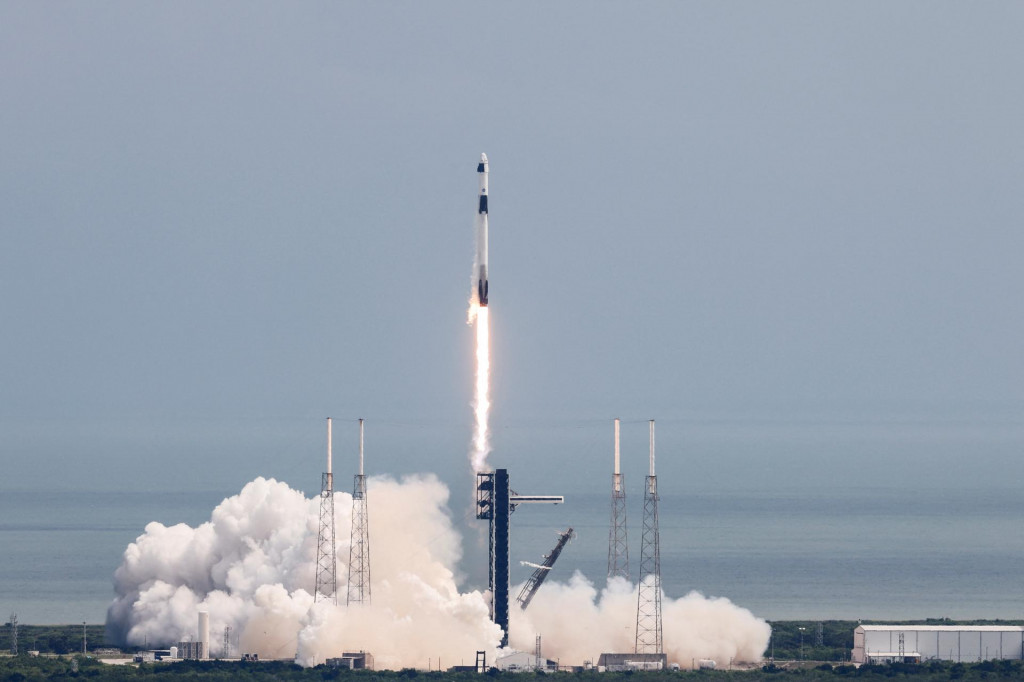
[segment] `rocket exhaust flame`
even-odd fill
[[[471,455],[471,461],[474,472],[485,471],[487,466],[486,459],[490,451],[489,434],[489,414],[490,408],[489,389],[490,367],[489,338],[489,307],[478,305],[475,300],[470,307],[470,317],[476,328],[476,373],[473,405],[475,421]]]

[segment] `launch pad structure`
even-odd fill
[[[558,504],[564,502],[564,496],[519,495],[510,489],[508,469],[497,469],[492,472],[477,472],[477,519],[489,520],[489,588],[491,596],[491,618],[502,630],[501,648],[508,646],[510,573],[510,517],[518,505],[537,503]]]

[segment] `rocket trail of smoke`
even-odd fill
[[[475,301],[471,304],[470,319],[475,320],[476,332],[476,372],[475,391],[473,404],[475,419],[475,426],[472,447],[471,460],[474,472],[486,470],[486,458],[490,451],[488,422],[490,409],[489,390],[490,368],[489,335],[489,312],[486,306],[481,307]]]

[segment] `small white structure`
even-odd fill
[[[524,652],[515,652],[496,659],[495,667],[501,671],[514,672],[532,672],[538,669],[548,672],[557,672],[557,662],[545,658],[538,659],[535,654]]]
[[[1024,660],[1024,626],[970,626],[882,625],[859,625],[854,631],[854,646],[851,659],[855,663],[880,663],[937,660],[972,662],[996,659]]]

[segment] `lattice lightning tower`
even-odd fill
[[[635,653],[663,653],[661,601],[660,545],[658,519],[658,504],[657,481],[655,473],[655,453],[654,420],[649,421],[650,434],[650,468],[645,487],[644,502],[644,512],[639,582]]]
[[[626,501],[623,475],[620,471],[620,419],[614,419],[614,470],[612,484],[611,513],[611,522],[609,534],[608,563],[607,574],[609,578],[618,576],[629,580],[629,567],[626,514]]]
[[[364,468],[364,420],[359,418],[359,472],[354,478],[354,488],[352,505],[352,518],[347,600],[347,604],[362,603],[370,604],[371,594],[368,517]]]
[[[331,419],[327,417],[327,470],[322,477],[322,487],[320,497],[320,511],[318,541],[318,550],[314,600],[319,601],[329,600],[337,605],[337,572],[332,463],[331,440]]]
[[[18,622],[16,613],[12,613],[10,617],[11,635],[11,648],[10,646],[11,655],[16,656],[18,655]]]

